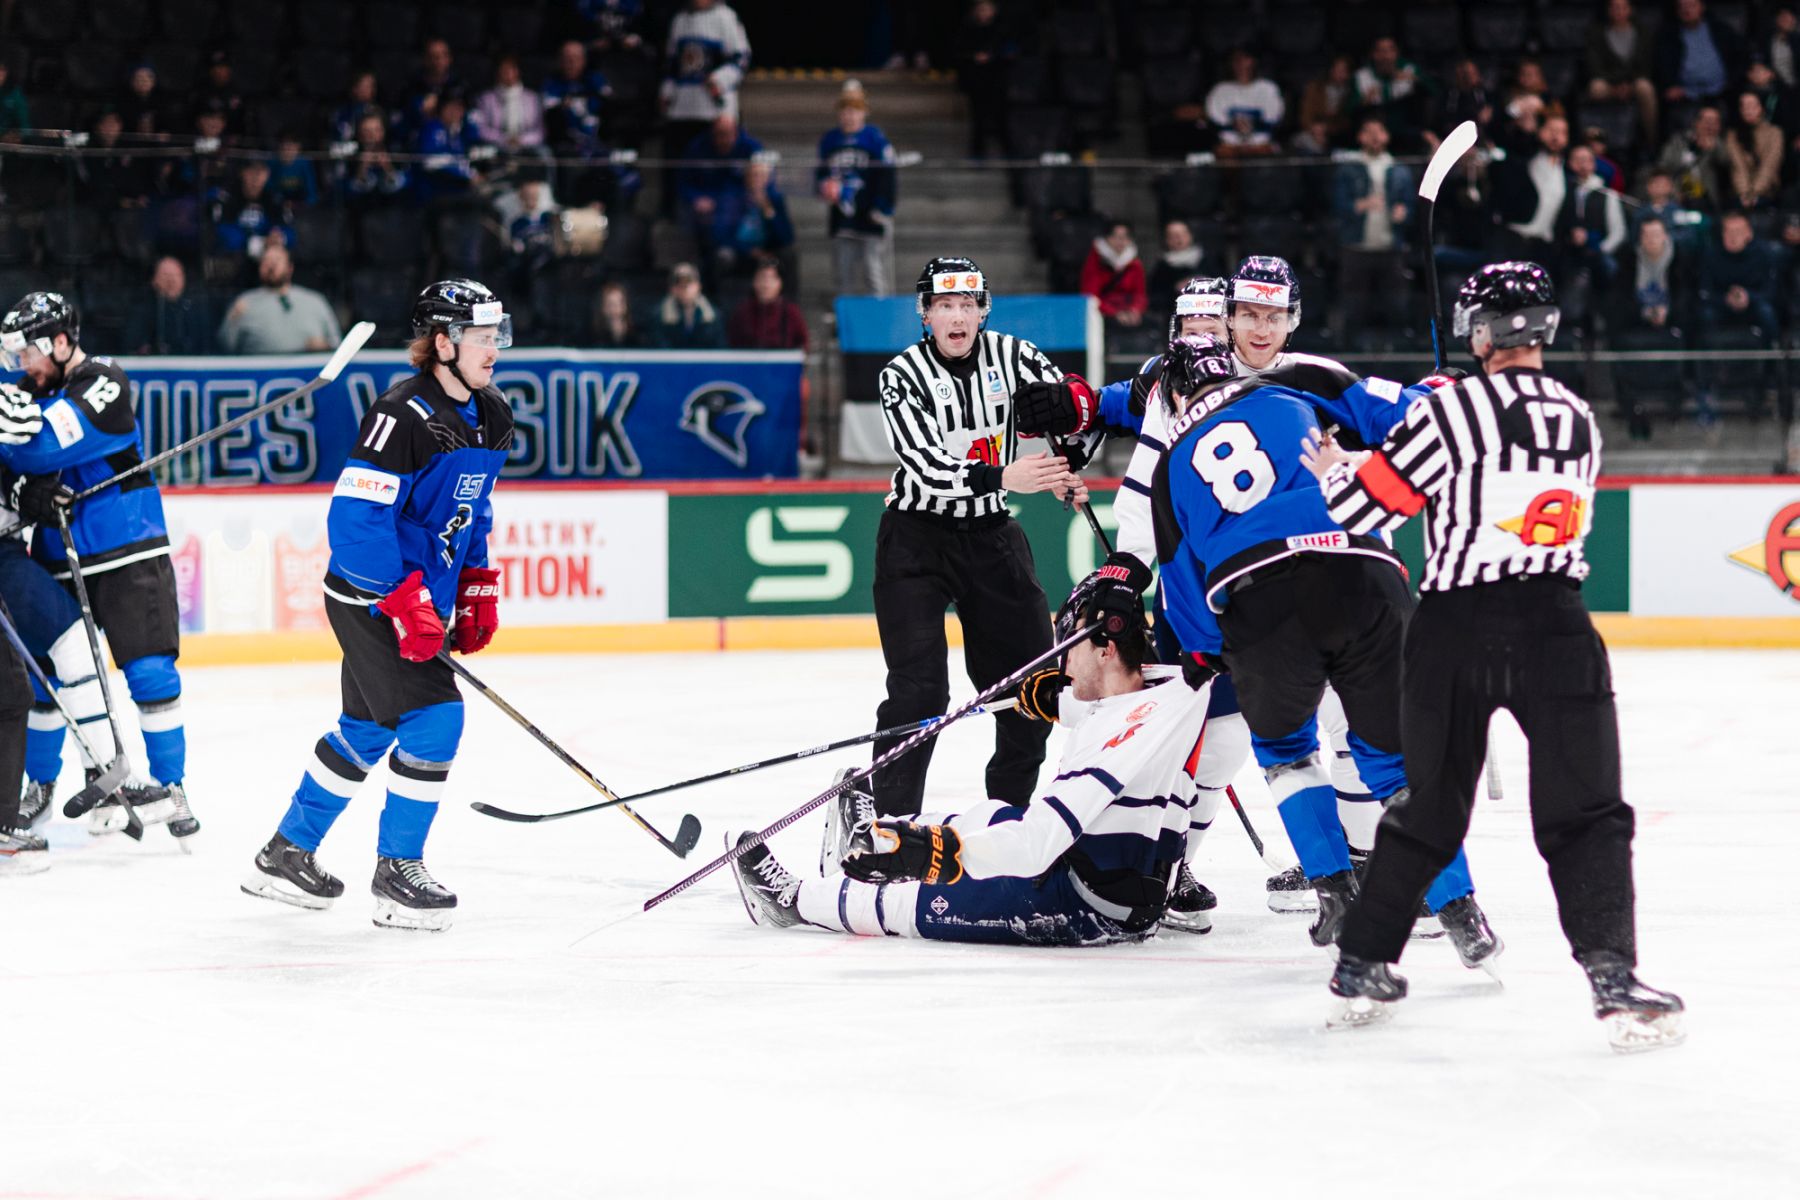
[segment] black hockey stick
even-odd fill
[[[518,813],[480,802],[470,803],[474,810],[485,815],[512,822],[535,823],[583,814],[779,765],[885,738],[902,736],[944,721],[942,717],[932,717],[916,722],[877,731],[768,759],[742,765],[655,788],[629,796],[556,812],[533,814]],[[1003,700],[973,711],[999,712],[1016,707],[1017,700]]]
[[[117,721],[106,662],[101,653],[99,638],[79,557],[69,524],[68,509],[60,507],[57,512],[60,533],[97,675],[115,746],[123,753],[124,744]],[[134,840],[141,840],[144,826],[131,804],[121,802],[126,818],[125,833]],[[78,817],[85,809],[72,810],[78,797],[73,797],[64,807],[65,816]]]
[[[753,847],[793,825],[802,818],[905,754],[957,721],[1022,683],[1031,673],[1047,663],[1058,660],[1069,649],[1092,634],[1098,625],[1090,625],[1082,628],[987,689],[931,726],[917,731],[873,760],[869,765],[850,773],[817,796],[764,829],[756,832],[694,873],[644,902],[641,911],[647,912],[687,890],[722,867],[734,862]]]
[[[89,762],[98,764],[99,760],[85,734],[64,703],[60,695],[23,641],[4,608],[0,606],[0,630],[24,662],[26,667],[52,701]],[[120,787],[126,780],[130,771],[130,762],[122,747],[117,747],[114,759],[92,780],[65,802],[65,816],[76,817],[82,815]]]
[[[449,650],[440,650],[438,656],[457,674],[482,694],[569,767],[610,802],[620,801],[617,795],[560,746],[496,692],[450,655]],[[697,843],[702,831],[699,819],[691,813],[683,817],[674,840],[670,840],[626,804],[618,803],[617,809],[677,857],[685,858]]]
[[[224,423],[146,459],[76,494],[74,501],[84,500],[118,484],[127,478],[150,471],[171,459],[216,439],[278,408],[309,395],[335,380],[349,360],[362,349],[377,327],[372,322],[360,322],[349,331],[320,373],[299,388],[272,399]],[[16,518],[8,524],[0,526],[0,537],[4,537],[28,523]]]

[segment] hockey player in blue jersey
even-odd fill
[[[1236,359],[1216,338],[1179,338],[1169,346],[1162,384],[1186,399],[1151,487],[1167,620],[1200,674],[1223,665],[1232,672],[1256,753],[1320,909],[1311,931],[1315,945],[1332,945],[1357,884],[1329,770],[1320,760],[1316,714],[1327,684],[1337,691],[1349,722],[1349,744],[1362,780],[1382,803],[1404,803],[1406,782],[1399,737],[1400,641],[1412,603],[1398,555],[1380,538],[1349,535],[1333,521],[1299,452],[1308,436],[1317,442],[1321,423],[1341,425],[1364,444],[1380,443],[1424,385],[1407,390],[1392,381],[1346,379],[1336,390],[1304,391],[1257,376],[1238,379]],[[1461,851],[1425,897],[1469,966],[1491,959],[1499,947],[1475,900]],[[1271,290],[1267,307],[1285,306],[1288,297]]]
[[[37,524],[31,555],[72,593],[73,586],[60,524],[66,517],[94,615],[138,709],[150,773],[164,787],[152,789],[134,781],[94,810],[89,829],[102,833],[125,825],[120,798],[130,801],[147,821],[163,820],[185,849],[200,826],[185,796],[186,742],[180,703],[179,622],[174,574],[159,490],[148,473],[140,473],[75,504],[75,493],[100,484],[143,461],[128,377],[111,358],[89,355],[81,348],[79,315],[73,304],[55,292],[32,292],[0,318],[0,365],[24,375],[19,384],[42,413],[42,428],[22,445],[0,445],[0,464],[19,477],[10,498],[21,519]],[[25,625],[44,633],[39,646],[67,685],[79,684],[94,672],[83,632],[80,650],[73,649],[74,601],[59,604],[32,587],[40,602],[18,613]],[[41,813],[60,770],[65,729],[45,695],[40,697],[28,738],[27,774],[37,785],[31,806]],[[53,643],[66,646],[60,663],[50,653]]]
[[[462,735],[463,709],[452,669],[437,656],[447,642],[463,655],[480,651],[496,633],[500,571],[487,560],[493,490],[513,440],[514,424],[508,400],[491,382],[499,353],[512,343],[511,319],[489,288],[458,278],[429,285],[414,303],[410,356],[418,373],[389,389],[369,409],[333,493],[328,519],[330,558],[324,583],[328,620],[343,651],[343,712],[335,729],[321,739],[275,834],[259,853],[243,891],[305,908],[326,909],[345,889],[316,862],[313,853],[367,776],[387,755],[389,778],[372,885],[377,926],[431,930],[447,929],[457,898],[427,872],[421,856]]]
[[[827,205],[829,232],[832,238],[835,282],[839,294],[889,295],[892,289],[890,236],[895,213],[897,176],[894,147],[877,127],[866,123],[866,101],[861,92],[848,92],[838,100],[838,124],[820,138],[815,179],[819,196]]]

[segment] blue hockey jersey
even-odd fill
[[[329,562],[324,591],[334,600],[371,607],[414,571],[420,571],[441,616],[450,618],[463,566],[487,566],[487,537],[492,524],[491,494],[515,435],[512,411],[502,392],[486,387],[462,405],[451,399],[431,375],[421,373],[391,388],[372,405],[362,421],[356,446],[338,478],[328,515]]]
[[[142,462],[142,444],[135,421],[130,384],[125,371],[109,358],[89,355],[68,370],[60,387],[37,390],[26,376],[17,385],[32,393],[43,412],[43,428],[26,444],[0,446],[0,462],[19,475],[58,474],[63,483],[78,493]],[[71,529],[85,576],[168,553],[169,544],[160,493],[149,472],[142,472],[81,502],[72,512]],[[58,529],[38,528],[32,553],[59,577],[68,577],[65,549]]]
[[[1403,415],[1408,402],[1427,391],[1380,379],[1360,381],[1339,365],[1312,359],[1303,373],[1235,379],[1200,394],[1173,427],[1169,449],[1157,467],[1151,487],[1157,550],[1167,617],[1184,650],[1216,652],[1221,649],[1214,615],[1226,609],[1229,584],[1260,566],[1303,552],[1356,553],[1400,561],[1383,539],[1347,534],[1331,517],[1316,479],[1301,462],[1302,440],[1318,437],[1322,424],[1338,423],[1365,444],[1378,444]]]

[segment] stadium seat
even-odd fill
[[[363,215],[358,223],[359,242],[364,260],[371,264],[399,266],[415,265],[423,261],[426,250],[419,213],[401,208],[374,211]]]
[[[1576,94],[1579,76],[1583,68],[1583,55],[1576,53],[1555,53],[1541,55],[1538,60],[1551,95],[1559,97],[1571,97]]]
[[[1072,146],[1071,126],[1068,113],[1061,108],[1037,106],[1010,109],[1006,119],[1006,139],[1009,152],[1016,158],[1035,158],[1045,153],[1070,150]]]
[[[1179,106],[1200,103],[1204,94],[1204,80],[1200,62],[1189,54],[1174,56],[1160,56],[1144,60],[1141,75],[1144,110],[1152,117],[1169,113]]]
[[[496,34],[501,47],[512,52],[530,52],[543,45],[547,13],[543,7],[515,4],[507,6],[504,16],[497,24]],[[535,79],[539,77],[527,75],[527,79]]]
[[[1626,421],[1632,436],[1641,438],[1649,435],[1653,405],[1659,402],[1670,415],[1679,413],[1693,387],[1688,371],[1666,360],[1638,361],[1623,360],[1612,363],[1611,376],[1619,414]],[[1631,328],[1617,331],[1611,338],[1612,349],[1627,352],[1660,352],[1679,351],[1685,348],[1680,331],[1672,327],[1659,328]]]
[[[1135,47],[1137,61],[1187,53],[1194,45],[1192,13],[1186,6],[1171,8],[1141,8],[1138,12],[1132,40]]]
[[[1732,28],[1741,36],[1750,36],[1752,5],[1734,0],[1731,2],[1716,2],[1707,4],[1705,11],[1707,17],[1717,20]]]
[[[160,0],[158,30],[163,39],[180,41],[197,47],[209,43],[212,39],[218,24],[220,0]]]
[[[1255,9],[1236,0],[1203,0],[1199,7],[1198,18],[1201,45],[1214,57],[1223,56],[1232,49],[1251,45],[1258,38],[1259,30],[1254,14]]]
[[[1305,225],[1291,216],[1276,214],[1258,214],[1247,216],[1242,225],[1242,251],[1244,255],[1273,255],[1283,258],[1296,265],[1300,264],[1308,257],[1309,241]]]
[[[1777,345],[1778,330],[1760,331],[1742,327],[1722,327],[1702,331],[1695,341],[1695,347],[1700,353],[1700,368],[1703,380],[1709,381],[1715,405],[1722,413],[1737,410],[1758,418],[1767,411],[1765,391],[1774,384],[1773,360],[1707,360],[1705,351],[1741,352],[1773,349]]]
[[[429,23],[433,33],[444,38],[457,53],[481,50],[490,45],[492,40],[488,30],[488,12],[486,6],[462,4],[429,6]]]
[[[139,208],[120,209],[111,214],[109,220],[112,242],[116,252],[123,260],[140,268],[148,267],[157,257],[147,210]]]
[[[389,345],[404,344],[409,333],[413,301],[424,281],[413,277],[412,273],[395,271],[387,267],[364,267],[352,272],[350,282],[351,319],[373,321],[377,327],[376,339]]]
[[[240,1],[226,6],[224,23],[231,45],[273,45],[284,44],[290,36],[290,10],[285,0],[256,0],[253,4]]]
[[[24,214],[8,206],[0,209],[0,266],[16,266],[30,263],[35,258],[36,244],[30,222],[24,219]]]
[[[351,65],[343,49],[322,45],[302,45],[292,52],[293,77],[295,85],[302,96],[335,107],[347,92],[350,79]]]
[[[1605,132],[1609,154],[1616,156],[1629,153],[1637,143],[1638,116],[1636,106],[1628,102],[1602,102],[1584,101],[1577,107],[1574,130],[1578,131],[1597,126]]]
[[[1523,6],[1496,3],[1472,8],[1468,15],[1469,46],[1472,51],[1489,54],[1516,54],[1523,50],[1529,31],[1529,14]]]
[[[1460,14],[1455,6],[1410,7],[1401,18],[1400,39],[1408,55],[1415,58],[1440,57],[1457,53],[1462,45]]]
[[[250,136],[270,143],[285,133],[296,133],[305,141],[315,140],[308,135],[320,125],[318,102],[303,97],[275,96],[246,102],[245,124]]]
[[[149,24],[149,6],[138,0],[92,0],[87,19],[87,33],[97,40],[116,43],[138,43],[146,36]]]
[[[41,129],[58,130],[67,130],[76,128],[83,106],[72,96],[40,93],[30,96],[30,113],[33,125]],[[13,196],[12,173],[16,168],[16,163],[7,167],[6,190],[9,197]]]
[[[1246,215],[1298,213],[1302,203],[1304,176],[1300,168],[1291,166],[1269,166],[1246,162],[1237,168],[1241,211]]]
[[[15,6],[11,12],[18,25],[17,33],[25,42],[43,45],[59,45],[72,42],[80,31],[80,11],[77,5],[70,3],[29,3]]]
[[[160,41],[146,48],[144,58],[155,70],[159,86],[176,95],[191,92],[198,78],[201,54],[198,45],[176,41]]]
[[[1158,200],[1159,221],[1164,223],[1173,219],[1193,219],[1211,217],[1221,208],[1221,169],[1214,166],[1197,166],[1178,169],[1158,177],[1152,185]]]
[[[1547,52],[1577,52],[1585,49],[1588,29],[1597,18],[1593,9],[1586,5],[1557,4],[1540,11],[1538,24],[1540,39]]]
[[[1083,166],[1043,166],[1026,169],[1021,177],[1021,198],[1027,208],[1043,212],[1059,211],[1067,213],[1085,212],[1092,210],[1092,170]]]
[[[1005,97],[1008,105],[1033,105],[1045,103],[1051,96],[1053,73],[1050,60],[1042,56],[1026,55],[1015,60],[1007,73]]]
[[[1051,291],[1065,294],[1078,292],[1081,268],[1091,248],[1094,239],[1104,232],[1101,219],[1091,213],[1067,216],[1050,222],[1045,229],[1045,244],[1049,286]]]
[[[101,219],[93,209],[84,207],[63,207],[46,212],[44,223],[44,241],[48,260],[55,264],[73,266],[93,262],[105,249]]]
[[[440,259],[447,274],[480,277],[490,272],[501,259],[504,252],[494,223],[480,211],[465,209],[442,213],[436,221],[435,238]]]
[[[283,48],[272,44],[241,43],[230,48],[229,58],[233,71],[233,84],[246,99],[270,95],[282,87],[286,74],[286,62]]]
[[[1300,55],[1310,55],[1320,52],[1325,46],[1328,24],[1327,15],[1320,5],[1310,3],[1279,5],[1270,11],[1266,33],[1270,47],[1276,57],[1285,59]]]
[[[1056,9],[1041,27],[1045,29],[1049,48],[1060,58],[1096,54],[1105,51],[1107,37],[1106,17],[1100,8],[1085,6]]]
[[[357,5],[350,0],[308,0],[300,11],[296,26],[297,39],[303,45],[345,49],[355,41]]]
[[[606,240],[601,251],[600,260],[611,272],[647,272],[654,268],[654,259],[650,227],[642,217],[629,213],[610,214]]]
[[[419,6],[399,0],[378,0],[363,7],[363,26],[367,43],[372,50],[402,50],[412,55],[420,44]]]
[[[72,44],[65,49],[63,60],[63,72],[68,88],[79,95],[89,97],[110,96],[119,90],[124,80],[126,60],[124,50],[120,47],[104,43],[83,41]]]
[[[368,55],[368,65],[376,74],[378,85],[378,97],[382,105],[391,109],[398,107],[412,81],[418,65],[418,54],[411,49],[395,48],[373,48]]]
[[[1398,35],[1398,20],[1390,10],[1367,4],[1336,3],[1325,7],[1329,10],[1327,46],[1331,48],[1343,48],[1357,58],[1375,38]],[[1287,9],[1272,17],[1272,24],[1286,17]]]
[[[590,341],[598,291],[605,278],[604,268],[594,260],[571,258],[556,261],[549,270],[550,282],[545,309],[537,315],[551,336],[561,341],[579,344]]]
[[[296,206],[291,227],[294,233],[292,256],[295,264],[307,266],[327,265],[340,266],[348,260],[351,246],[350,229],[350,215],[342,209]]]
[[[1116,80],[1113,65],[1107,58],[1059,58],[1056,65],[1056,75],[1060,97],[1080,118],[1081,114],[1110,113],[1115,102]]]

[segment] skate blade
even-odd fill
[[[1161,923],[1164,928],[1185,933],[1203,935],[1212,931],[1214,925],[1209,912],[1185,914],[1165,913]]]
[[[1315,895],[1309,891],[1303,894],[1299,893],[1271,892],[1267,894],[1269,911],[1279,913],[1311,913],[1317,911],[1317,900]]]
[[[1611,1047],[1615,1053],[1636,1053],[1678,1045],[1686,1040],[1682,1013],[1647,1014],[1629,1013],[1615,1013],[1603,1019]]]
[[[164,824],[174,815],[175,805],[173,799],[164,799],[131,806],[141,822],[147,826]],[[121,820],[121,826],[125,823]]]
[[[253,871],[252,875],[240,885],[240,890],[246,894],[310,910],[325,910],[332,906],[334,898],[316,896],[299,890],[259,871]]]
[[[440,932],[451,928],[454,909],[412,909],[391,900],[377,898],[371,921],[378,927],[415,931]]]
[[[1328,1030],[1339,1031],[1368,1027],[1384,1023],[1391,1018],[1394,1002],[1373,1000],[1367,997],[1338,998],[1339,1002],[1327,1015],[1326,1024]]]
[[[1504,981],[1497,969],[1497,961],[1505,950],[1505,942],[1496,935],[1493,951],[1473,963],[1462,956],[1459,948],[1458,952],[1464,966],[1471,970],[1479,970],[1485,973],[1494,981],[1503,984]]]
[[[761,927],[763,923],[760,907],[745,884],[737,863],[733,862],[730,866],[732,877],[740,896],[741,901],[749,918],[754,926]],[[728,829],[724,834],[725,846],[728,852],[735,846],[738,835]],[[830,818],[828,816],[828,832]]]
[[[1435,918],[1428,924],[1425,918],[1420,918],[1414,925],[1409,935],[1410,940],[1431,940],[1446,937],[1446,932],[1443,927],[1435,922]]]
[[[50,869],[51,865],[50,856],[46,850],[0,853],[0,876],[20,876],[41,873]]]

